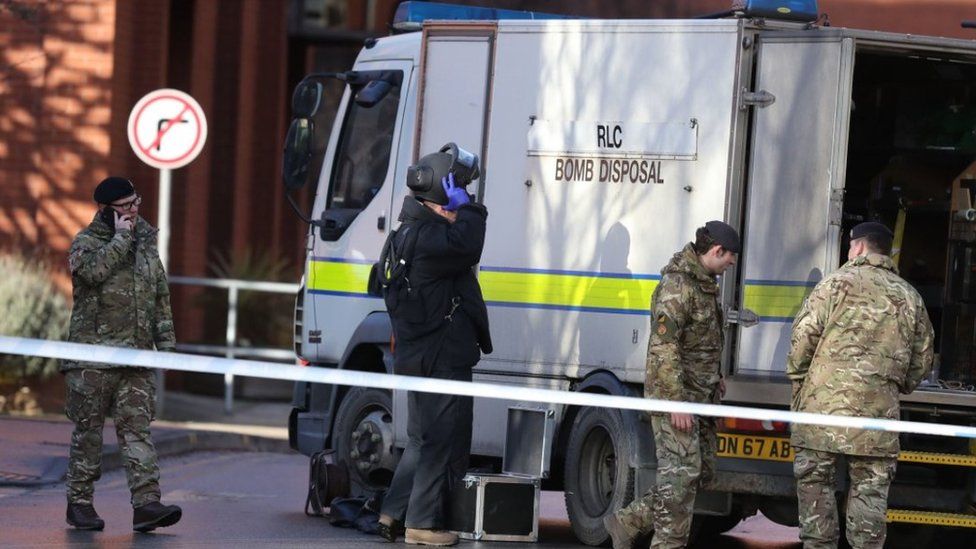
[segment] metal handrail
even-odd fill
[[[245,280],[237,279],[192,277],[184,276],[170,276],[169,280],[171,284],[190,285],[224,288],[235,288],[251,291],[259,291],[273,293],[296,293],[301,285],[294,283]]]
[[[293,349],[270,348],[256,347],[235,347],[235,357],[269,360],[294,363],[296,356]],[[181,352],[186,352],[191,354],[210,355],[226,355],[228,347],[220,345],[196,344],[177,344],[177,350]]]
[[[228,295],[226,346],[189,344],[177,344],[177,350],[200,354],[217,355],[221,354],[231,359],[237,356],[245,356],[257,358],[269,358],[273,360],[293,361],[295,358],[294,349],[245,348],[237,346],[237,315],[240,290],[284,294],[296,294],[300,288],[300,284],[276,282],[218,278],[220,279],[182,276],[169,276],[168,281],[173,284],[227,289]],[[224,412],[231,415],[233,408],[233,393],[234,375],[224,374]],[[158,387],[160,404],[162,400],[163,383],[159,382]]]

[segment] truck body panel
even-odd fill
[[[606,29],[581,22],[547,22],[544,32],[527,32],[528,26],[514,22],[500,22],[484,196],[491,215],[503,219],[488,234],[479,274],[498,346],[478,367],[524,375],[554,375],[579,379],[599,369],[612,369],[625,381],[642,382],[648,335],[648,305],[662,268],[704,219],[723,218],[728,201],[726,182],[738,28],[734,23],[708,24],[709,33],[697,27],[660,23],[613,25]],[[597,140],[601,128],[605,135],[602,148]],[[698,52],[694,60],[679,52]],[[643,52],[638,58],[620,52]]]

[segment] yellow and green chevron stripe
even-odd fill
[[[368,297],[367,288],[371,267],[374,261],[316,257],[310,261],[306,281],[307,289],[313,293],[331,295],[341,295],[363,297]]]
[[[479,279],[486,302],[490,305],[498,306],[576,310],[624,314],[648,314],[650,298],[660,278],[656,275],[644,275],[624,273],[603,273],[572,271],[555,271],[482,266],[479,273]]]
[[[488,306],[587,311],[615,314],[647,315],[651,296],[659,280],[659,275],[578,271],[564,271],[484,266],[479,269],[479,280]],[[787,322],[792,320],[814,283],[800,282],[755,280],[746,282],[744,306],[756,312],[764,321]],[[367,297],[366,289],[372,261],[329,258],[314,258],[309,266],[308,289],[313,293],[331,295]]]
[[[805,298],[812,290],[816,282],[801,282],[766,280],[746,280],[743,302],[743,308],[753,310],[763,321],[778,322],[791,322],[799,310]]]

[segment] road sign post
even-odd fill
[[[160,259],[164,269],[168,273],[169,266],[168,259],[168,250],[171,231],[170,226],[171,180],[171,170],[165,168],[160,170],[159,179],[158,205],[157,216],[159,226],[158,241],[157,243]]]
[[[137,157],[147,164],[160,170],[159,181],[157,226],[159,230],[157,243],[160,259],[165,271],[169,271],[169,255],[171,196],[171,170],[184,166],[196,158],[204,146],[207,135],[207,122],[202,107],[189,95],[176,89],[158,89],[144,96],[134,106],[129,116],[127,128],[129,143]],[[157,370],[157,413],[162,415],[165,384],[162,370]],[[232,378],[229,386],[232,392]]]

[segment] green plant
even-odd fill
[[[64,340],[67,334],[70,312],[67,298],[53,284],[49,267],[43,263],[14,254],[0,254],[0,311],[0,335],[55,340]],[[9,378],[13,376],[46,378],[58,372],[59,360],[15,355],[0,355],[0,376]]]
[[[237,323],[238,346],[265,346],[287,348],[292,346],[294,295],[240,290],[238,298]],[[231,254],[215,253],[209,268],[213,275],[218,278],[258,281],[294,281],[295,277],[291,271],[292,267],[287,259],[267,253],[257,252],[249,248]],[[225,307],[227,302],[227,291],[203,293],[201,301],[208,307]]]

